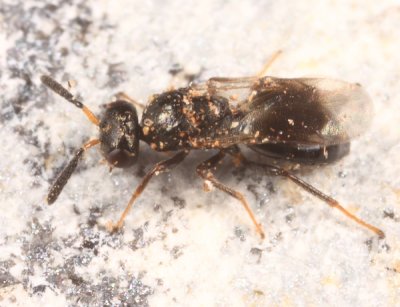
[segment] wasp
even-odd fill
[[[276,164],[250,160],[243,154],[242,147],[245,146],[272,159],[279,159],[300,164],[320,164],[335,162],[349,153],[351,140],[365,131],[372,117],[372,101],[361,85],[328,78],[281,78],[266,76],[261,76],[238,78],[212,78],[207,81],[153,95],[146,106],[142,106],[121,92],[115,101],[108,104],[101,118],[94,115],[87,106],[77,99],[65,88],[49,76],[42,76],[41,81],[52,90],[83,111],[89,120],[99,128],[99,137],[88,141],[79,149],[51,186],[47,198],[49,204],[54,203],[82,158],[85,151],[99,144],[102,154],[111,167],[124,168],[132,166],[138,158],[140,141],[146,143],[153,150],[160,152],[174,152],[173,156],[154,165],[137,186],[117,223],[109,224],[111,231],[117,231],[123,226],[124,220],[134,203],[154,176],[171,169],[183,161],[192,151],[214,149],[218,152],[205,161],[198,164],[196,171],[207,186],[211,186],[231,196],[240,202],[255,226],[259,235],[264,238],[264,231],[243,194],[224,184],[215,177],[214,171],[226,156],[231,156],[236,162],[263,170],[268,176],[281,176],[292,181],[330,206],[337,209],[352,220],[383,238],[384,232],[346,210],[339,202],[301,179],[290,171]],[[143,107],[140,123],[136,106]]]

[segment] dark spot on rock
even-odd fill
[[[44,292],[45,292],[46,288],[46,285],[40,285],[33,287],[33,294],[40,294]]]
[[[174,203],[174,207],[179,207],[177,208],[181,209],[185,208],[186,204],[186,201],[183,199],[177,196],[174,196],[170,198],[172,199]]]
[[[245,241],[246,239],[245,232],[239,227],[235,227],[234,232],[235,236],[241,240],[239,241]]]
[[[174,259],[176,259],[183,255],[182,246],[174,246],[171,251],[171,255],[172,255]]]

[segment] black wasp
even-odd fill
[[[196,169],[198,175],[208,184],[226,193],[240,201],[254,224],[259,234],[264,238],[264,232],[243,195],[222,183],[212,173],[226,155],[232,156],[236,162],[261,169],[268,175],[282,176],[291,180],[332,207],[338,209],[351,219],[382,237],[385,233],[376,227],[365,222],[345,209],[334,199],[318,190],[288,171],[278,166],[249,160],[242,153],[238,145],[245,145],[259,153],[272,158],[279,158],[298,163],[326,163],[336,161],[349,153],[351,138],[357,136],[365,130],[370,120],[371,100],[360,85],[326,78],[308,78],[288,79],[271,77],[213,78],[203,83],[168,91],[151,97],[150,101],[144,109],[139,123],[134,101],[124,94],[117,95],[117,100],[108,104],[100,120],[81,102],[76,99],[70,92],[50,77],[42,75],[41,80],[48,87],[83,111],[90,121],[99,127],[100,137],[88,142],[79,149],[51,187],[47,199],[49,204],[54,203],[76,167],[84,152],[90,147],[100,144],[101,151],[111,167],[125,168],[135,163],[139,153],[139,141],[144,141],[155,151],[175,151],[173,156],[156,164],[144,177],[134,192],[118,222],[109,227],[115,231],[121,228],[127,213],[153,176],[172,168],[184,160],[191,150],[218,149],[218,153],[198,165]]]

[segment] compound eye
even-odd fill
[[[109,163],[115,167],[124,168],[128,167],[134,164],[136,160],[136,155],[124,149],[115,149],[113,150],[107,154],[106,158]]]

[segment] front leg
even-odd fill
[[[254,214],[251,209],[244,196],[240,192],[236,191],[217,180],[212,172],[212,168],[214,170],[219,163],[225,156],[225,152],[221,151],[209,159],[203,162],[196,168],[198,175],[204,179],[206,183],[211,183],[215,187],[240,201],[250,217],[254,224],[258,233],[259,233],[262,239],[266,236],[265,235],[262,226],[257,221]]]
[[[160,162],[153,166],[153,167],[144,177],[132,195],[126,207],[117,223],[115,224],[111,222],[106,226],[111,232],[115,232],[121,229],[123,225],[124,220],[126,217],[135,201],[141,194],[146,187],[150,180],[154,176],[156,176],[166,171],[182,162],[189,153],[189,151],[181,151],[176,154],[172,157],[166,160]]]

